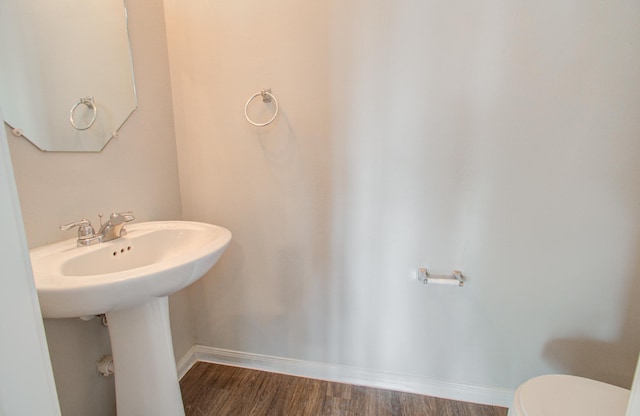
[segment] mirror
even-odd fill
[[[43,151],[81,151],[100,152],[137,106],[133,69],[127,29],[126,9],[122,0],[62,0],[58,1],[40,0],[3,1],[0,5],[0,105],[3,109],[5,121],[13,130],[14,134],[22,135]]]

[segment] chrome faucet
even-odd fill
[[[77,246],[89,246],[116,239],[126,235],[126,231],[124,228],[125,223],[133,221],[135,218],[131,212],[123,212],[119,213],[112,213],[106,223],[102,224],[97,233],[91,223],[87,219],[83,219],[77,222],[59,226],[61,230],[66,231],[78,226],[78,235]]]
[[[103,242],[110,241],[125,236],[127,232],[124,228],[125,223],[133,221],[135,218],[131,212],[123,212],[119,213],[112,213],[106,223],[102,225],[96,235]]]

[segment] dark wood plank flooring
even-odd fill
[[[460,402],[426,396],[324,381],[228,366],[197,362],[180,381],[186,416],[256,416],[261,415],[278,416],[283,415],[344,416],[349,415],[378,416],[507,416],[507,409],[497,407]]]

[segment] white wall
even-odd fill
[[[640,255],[640,107],[639,2],[629,1],[507,2],[365,1],[301,2],[291,0],[259,1],[165,0],[165,5],[184,218],[222,224],[234,232],[232,244],[214,270],[190,289],[198,344],[232,350],[357,366],[480,386],[513,388],[526,379],[545,372],[569,372],[629,387],[639,346]],[[262,88],[271,88],[280,101],[280,116],[273,125],[259,130],[247,124],[242,111],[246,98]],[[469,279],[465,289],[420,286],[410,278],[419,265],[442,273],[459,266]],[[270,108],[258,101],[252,108],[255,118],[268,117]]]
[[[36,292],[28,256],[28,252],[12,167],[4,130],[0,130],[0,233],[4,237],[0,242],[0,259],[3,269],[3,274],[0,282],[0,351],[0,415],[14,415],[23,414],[59,416],[60,410]]]
[[[180,198],[169,79],[163,9],[162,2],[150,0],[127,0],[130,34],[139,104],[138,108],[121,129],[119,138],[111,141],[102,153],[42,153],[23,139],[8,135],[29,246],[33,247],[75,236],[73,232],[67,233],[58,230],[58,225],[85,218],[98,222],[97,213],[108,215],[114,211],[133,210],[137,221],[181,218]],[[110,416],[115,414],[113,378],[104,379],[97,375],[94,365],[101,355],[110,353],[108,333],[98,320],[87,322],[69,319],[53,320],[46,319],[45,325],[62,411],[65,416],[81,415]],[[171,314],[175,354],[180,358],[193,344],[194,337],[186,293],[181,292],[171,298]]]

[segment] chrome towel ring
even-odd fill
[[[263,127],[268,125],[272,123],[276,118],[278,114],[279,109],[278,102],[275,96],[272,94],[271,89],[266,89],[256,93],[250,97],[246,103],[245,108],[245,116],[248,122],[253,125],[257,127]],[[250,104],[253,100],[261,95],[264,103],[268,103],[273,100],[275,107],[275,111],[272,117],[267,121],[263,123],[259,123],[255,122],[249,117],[248,112],[248,108]]]
[[[96,119],[97,113],[97,108],[95,104],[93,96],[89,96],[80,99],[73,105],[70,111],[70,115],[69,120],[73,127],[78,130],[86,130],[90,128],[94,123]],[[93,111],[92,118],[86,126],[81,127],[77,125],[75,121],[74,116],[75,111],[79,105],[85,105],[88,109]]]

